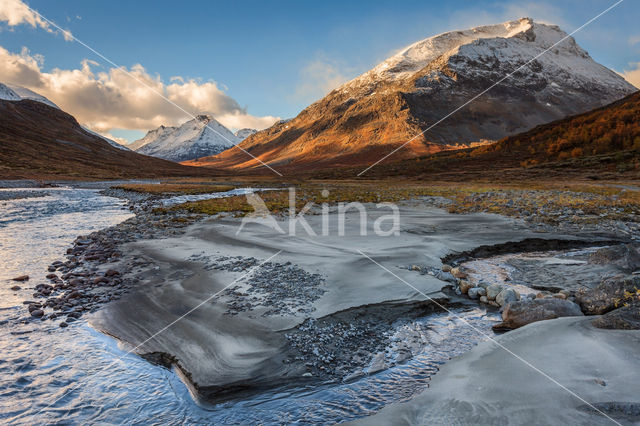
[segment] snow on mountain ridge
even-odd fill
[[[239,138],[241,140],[243,140],[252,135],[258,132],[257,131],[256,129],[247,128],[243,128],[235,132],[235,136]]]
[[[45,97],[27,88],[15,85],[7,84],[0,83],[0,99],[8,100],[13,101],[19,101],[24,99],[28,99],[37,101],[46,104],[55,108],[60,109],[57,105]]]
[[[211,116],[206,114],[201,114],[177,127],[168,127],[162,126],[149,132],[141,139],[132,143],[129,147],[140,153],[179,162],[217,154],[235,145],[242,140]]]
[[[395,82],[411,79],[421,70],[440,62],[455,71],[471,75],[476,71],[475,60],[481,63],[490,61],[506,64],[518,63],[522,65],[530,61],[542,64],[547,77],[554,76],[553,71],[571,69],[573,75],[569,76],[574,83],[580,80],[597,81],[601,83],[603,78],[617,89],[627,88],[616,73],[592,60],[588,53],[578,46],[574,39],[557,26],[535,22],[530,18],[523,18],[495,25],[482,26],[460,31],[447,32],[413,43],[367,72],[346,83],[336,90],[346,92],[356,89],[371,90],[382,82]],[[503,76],[506,76],[518,68],[504,69]],[[555,77],[563,83],[566,76],[564,72]],[[451,65],[455,62],[459,63],[459,68]],[[549,51],[537,57],[548,49]],[[465,57],[465,62],[459,59]]]

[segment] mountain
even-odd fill
[[[590,111],[538,126],[525,132],[504,138],[493,144],[467,149],[442,152],[434,155],[381,164],[369,170],[364,177],[370,178],[396,176],[406,177],[423,175],[430,176],[438,175],[438,179],[462,179],[466,181],[480,177],[493,181],[516,177],[529,178],[537,176],[552,180],[554,176],[581,175],[590,179],[618,179],[621,174],[636,179],[640,176],[640,90],[616,102]],[[328,178],[350,177],[362,171],[363,167],[351,169],[328,170],[315,176]]]
[[[256,129],[247,128],[243,128],[235,132],[234,134],[238,139],[243,140],[252,135],[258,132],[257,131]]]
[[[248,138],[239,145],[254,156],[274,167],[297,169],[320,169],[330,166],[368,165],[378,160],[454,111],[453,115],[412,141],[387,161],[392,161],[493,141],[530,129],[534,126],[593,109],[621,98],[637,90],[619,75],[596,62],[557,26],[541,24],[527,18],[500,24],[445,33],[414,43],[369,71],[336,89],[304,110],[292,120],[279,123]],[[214,157],[199,160],[198,164],[234,169],[258,168],[260,164],[241,150],[230,150]],[[516,70],[514,75],[501,82],[466,106],[468,101]],[[559,45],[553,45],[567,36]]]
[[[162,126],[147,133],[143,138],[132,143],[127,147],[139,153],[178,162],[190,160],[217,154],[239,143],[242,140],[210,115],[200,115],[178,127],[168,127]]]
[[[51,178],[55,177],[76,178],[150,178],[157,177],[210,175],[212,171],[184,166],[168,161],[142,155],[113,146],[102,137],[84,129],[72,116],[61,110],[46,103],[29,99],[15,99],[19,95],[3,84],[0,88],[0,156],[0,176],[7,178]]]
[[[9,100],[16,100],[29,99],[44,103],[55,108],[59,109],[59,107],[51,101],[45,97],[26,88],[19,86],[7,84],[0,83],[0,99]]]

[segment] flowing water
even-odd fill
[[[46,268],[53,261],[63,259],[63,254],[77,236],[116,224],[132,216],[119,199],[101,196],[95,189],[62,188],[20,189],[22,198],[0,201],[0,348],[0,420],[8,424],[79,423],[183,424],[188,423],[330,423],[353,419],[371,414],[391,402],[405,400],[427,387],[429,378],[445,360],[469,349],[484,337],[463,323],[463,319],[488,332],[496,314],[489,314],[482,308],[459,308],[451,313],[439,313],[418,320],[396,324],[394,339],[410,336],[421,341],[420,348],[408,362],[349,383],[329,383],[319,386],[269,392],[237,401],[211,406],[197,404],[179,377],[167,369],[153,365],[134,355],[125,353],[114,340],[95,331],[82,319],[61,330],[54,322],[30,319],[22,301],[30,298],[34,285],[45,282]],[[10,279],[23,273],[32,277],[27,283],[16,283]],[[0,200],[8,198],[8,190],[0,190]],[[22,290],[9,290],[15,284],[21,285]]]

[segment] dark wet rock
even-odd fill
[[[21,289],[21,287],[17,285],[13,285],[15,286],[10,287],[10,290],[15,291],[17,291]]]
[[[64,328],[68,326],[68,323],[64,322],[62,322],[58,325],[62,328]]]
[[[638,330],[640,330],[640,303],[635,304],[619,308],[609,312],[599,317],[592,321],[592,324],[596,327],[604,329]]]
[[[597,286],[592,289],[581,289],[576,292],[575,297],[577,302],[580,306],[585,314],[590,315],[602,315],[618,307],[622,306],[623,301],[631,294],[635,294],[640,288],[640,276],[616,276],[604,280]]]
[[[118,275],[120,275],[120,272],[114,269],[109,269],[104,273],[105,277],[110,277]]]
[[[550,298],[548,299],[538,299],[508,303],[505,307],[502,313],[502,318],[503,322],[494,326],[495,330],[515,329],[534,322],[562,317],[573,316],[582,316],[583,314],[578,305],[567,300]]]
[[[13,281],[24,282],[29,280],[29,275],[22,275],[20,276],[19,276],[12,278]]]
[[[30,312],[30,313],[32,317],[36,317],[38,318],[43,316],[44,315],[44,311],[41,309],[35,309]]]
[[[623,244],[615,246],[602,248],[593,253],[589,257],[589,262],[595,264],[599,264],[603,265],[610,264],[618,267],[629,273],[634,271],[640,269],[640,251],[638,246],[634,244]]]

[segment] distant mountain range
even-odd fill
[[[243,129],[234,134],[211,116],[203,114],[196,117],[177,127],[168,127],[162,126],[150,131],[142,138],[127,146],[139,153],[178,162],[185,161],[218,154],[242,141],[248,135],[256,131],[251,129]]]
[[[597,63],[557,26],[542,24],[524,18],[501,24],[449,32],[414,43],[369,71],[336,89],[304,110],[294,119],[276,124],[247,138],[239,146],[270,166],[295,170],[322,169],[327,167],[371,164],[411,139],[416,138],[388,160],[393,161],[494,141],[530,129],[534,126],[600,107],[634,92],[635,88],[616,73]],[[260,163],[238,149],[200,160],[196,164],[232,170],[259,170]],[[499,81],[496,86],[467,105],[470,100]],[[421,135],[426,130],[454,111],[453,115]]]
[[[62,176],[66,178],[148,178],[164,176],[184,176],[211,175],[214,171],[180,165],[172,162],[135,153],[83,127],[70,115],[42,96],[27,89],[0,83],[0,175],[4,178],[52,178],[56,176]]]

